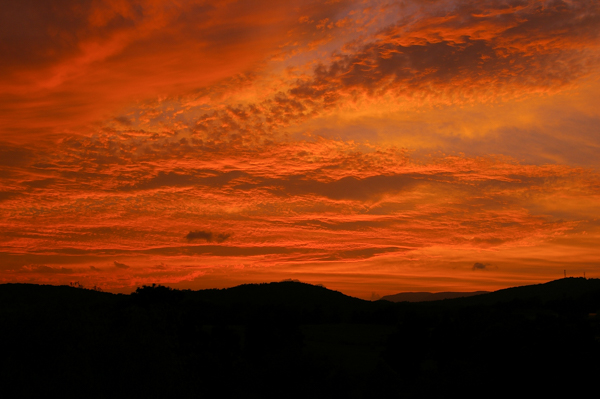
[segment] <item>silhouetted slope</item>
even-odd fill
[[[588,315],[600,309],[600,280],[564,279],[543,284],[513,288],[465,298],[416,303],[360,300],[322,287],[295,282],[244,285],[222,290],[181,291],[162,286],[143,286],[130,295],[116,295],[77,288],[20,284],[0,284],[0,392],[7,397],[65,396],[65,391],[88,397],[250,397],[370,397],[388,395],[403,397],[472,397],[493,388],[496,393],[511,394],[524,388],[553,393],[559,388],[573,389],[582,381],[594,381],[600,371],[600,318]]]
[[[600,279],[570,278],[563,278],[565,279],[556,280],[541,284],[509,288],[500,290],[486,294],[463,298],[452,299],[444,301],[445,304],[455,306],[491,305],[518,300],[534,300],[543,303],[560,300],[575,300],[584,296],[595,293],[600,292]]]
[[[282,282],[277,282],[257,284],[246,284],[230,288],[218,290],[217,289],[194,291],[193,296],[204,301],[227,304],[242,303],[250,303],[254,305],[264,305],[277,304],[287,306],[310,306],[327,304],[346,307],[359,306],[369,302],[364,300],[348,296],[340,292],[331,290],[324,287],[299,282],[287,281]]]
[[[283,319],[296,321],[302,323],[315,323],[348,321],[354,314],[371,308],[373,304],[371,302],[348,296],[326,288],[305,283],[285,281],[259,284],[247,284],[220,290],[215,289],[186,292],[188,298],[201,302],[207,308],[214,306],[221,309],[219,313],[230,315],[230,322],[235,319],[245,322],[253,318],[277,320]]]
[[[594,381],[600,368],[596,360],[600,353],[600,318],[590,314],[600,310],[600,280],[569,278],[543,284],[511,288],[472,297],[417,303],[399,303],[397,331],[390,335],[383,356],[388,364],[396,371],[405,387],[404,394],[408,397],[473,397],[493,387],[495,396],[503,396],[521,392],[543,396],[548,394],[580,397],[586,381]]]
[[[11,307],[50,307],[71,305],[84,306],[114,300],[121,295],[84,289],[68,286],[38,285],[34,284],[9,283],[7,284],[0,284],[0,309]]]
[[[438,293],[420,292],[408,292],[385,296],[379,300],[398,303],[399,302],[423,302],[440,301],[444,300],[447,305],[451,304],[455,306],[474,305],[489,305],[516,300],[528,300],[535,299],[543,302],[566,299],[574,299],[589,293],[600,290],[600,279],[573,278],[562,279],[540,284],[517,287],[513,287],[492,292],[483,291],[471,292],[442,292]]]
[[[475,292],[440,292],[436,293],[424,292],[407,292],[384,296],[379,300],[394,302],[420,302],[433,301],[458,298],[490,293],[487,291],[477,291]]]
[[[243,323],[261,313],[272,314],[278,311],[294,318],[302,317],[304,322],[347,321],[354,313],[367,311],[372,308],[381,308],[386,306],[375,305],[371,302],[345,295],[337,291],[330,290],[324,287],[298,282],[287,281],[259,284],[247,284],[225,289],[208,289],[195,291],[187,290],[173,290],[163,286],[154,286],[142,287],[130,295],[114,294],[66,286],[61,286],[26,284],[0,284],[0,309],[18,309],[22,311],[62,307],[70,308],[74,306],[82,308],[100,304],[112,304],[120,301],[145,307],[151,306],[188,308],[193,307],[209,322],[234,322]]]
[[[336,323],[351,319],[352,313],[372,303],[319,287],[300,283],[284,282],[280,283],[247,285],[221,290],[180,291],[161,286],[144,286],[131,295],[116,295],[77,288],[23,284],[0,284],[0,384],[6,397],[32,397],[62,395],[67,391],[81,393],[88,397],[184,397],[225,396],[263,397],[267,396],[310,397],[310,384],[302,384],[289,393],[289,387],[300,381],[313,381],[312,385],[337,387],[326,374],[318,372],[330,368],[305,351],[305,336],[300,327],[302,323]]]

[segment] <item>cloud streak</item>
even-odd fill
[[[231,237],[231,234],[225,233],[214,233],[210,231],[196,230],[195,231],[191,231],[185,236],[186,240],[190,242],[198,240],[204,240],[207,242],[214,242],[221,243]]]
[[[420,18],[408,18],[382,30],[371,43],[350,47],[348,51],[336,54],[330,64],[319,64],[310,78],[300,82],[288,92],[293,100],[318,105],[325,108],[358,95],[379,96],[386,94],[419,102],[482,102],[525,97],[542,92],[558,90],[597,69],[598,31],[594,27],[600,23],[600,9],[597,3],[552,1],[512,2],[490,1],[486,2],[466,1],[452,8],[451,2],[427,3],[420,11]]]
[[[129,269],[129,266],[123,263],[122,263],[115,261],[113,263],[116,268],[119,269]]]
[[[486,270],[490,267],[489,266],[488,264],[485,264],[477,262],[473,264],[472,270]]]

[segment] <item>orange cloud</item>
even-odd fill
[[[394,97],[445,103],[450,102],[481,102],[528,97],[534,94],[559,90],[583,77],[598,70],[598,32],[595,28],[600,22],[600,9],[597,3],[535,2],[515,2],[512,7],[503,2],[490,1],[484,5],[480,2],[462,2],[452,9],[449,2],[438,2],[438,7],[428,4],[421,9],[418,15],[403,19],[378,33],[371,42],[350,47],[335,56],[330,64],[319,64],[311,77],[301,82],[289,92],[292,98],[326,108],[337,102],[346,101],[356,95],[381,96],[388,93]],[[476,14],[484,6],[488,14]]]
[[[241,2],[225,1],[216,2],[200,0],[177,3],[162,0],[146,1],[129,0],[89,1],[63,1],[60,6],[27,1],[11,4],[2,14],[0,44],[5,55],[0,65],[0,95],[2,129],[6,133],[47,135],[84,129],[88,132],[90,124],[101,120],[130,102],[152,96],[192,91],[236,74],[251,72],[276,51],[290,28],[298,24],[297,20],[304,10],[314,6],[310,0],[293,6],[270,1]]]
[[[593,105],[598,98],[598,27],[600,7],[595,1],[352,1],[250,2],[105,0],[101,1],[64,1],[61,7],[24,1],[8,5],[0,20],[0,45],[4,54],[0,70],[0,281],[75,282],[123,292],[154,281],[195,288],[292,277],[367,297],[405,288],[456,290],[501,288],[514,282],[536,282],[552,276],[574,252],[573,263],[593,276],[598,226],[599,186],[596,130],[600,117]]]
[[[2,224],[3,262],[8,268],[5,277],[20,278],[9,270],[32,264],[46,265],[27,271],[52,276],[59,282],[63,264],[82,263],[102,270],[102,264],[116,264],[120,272],[137,276],[135,280],[113,281],[115,274],[90,276],[86,269],[69,268],[69,277],[88,278],[96,285],[108,284],[116,289],[163,275],[148,266],[154,259],[185,264],[203,262],[216,265],[238,261],[260,269],[273,264],[299,265],[312,264],[312,273],[320,274],[332,261],[350,264],[393,257],[405,261],[419,251],[429,248],[449,248],[466,251],[503,251],[523,247],[535,247],[572,233],[583,220],[580,215],[567,213],[573,202],[597,196],[598,177],[594,172],[560,166],[523,165],[509,159],[451,157],[434,158],[425,164],[393,149],[358,153],[354,144],[325,140],[243,147],[238,146],[214,148],[187,143],[184,157],[173,160],[172,140],[164,138],[154,151],[127,152],[127,140],[109,138],[67,141],[48,158],[59,160],[53,164],[34,164],[20,169],[22,174],[46,173],[45,184],[34,184],[22,198],[8,198],[1,204],[3,213],[10,216]],[[184,266],[165,275],[185,282],[212,269]],[[556,199],[557,193],[572,193],[563,199],[564,209],[538,208],[546,196]],[[119,266],[123,257],[138,259],[126,262],[129,268]],[[9,184],[22,185],[17,178]],[[139,138],[130,139],[143,146]],[[234,231],[233,235],[217,232]]]

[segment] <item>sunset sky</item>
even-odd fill
[[[366,299],[404,291],[474,291],[545,282],[568,275],[600,278],[600,3],[596,0],[330,0],[326,1],[232,0],[21,0],[5,2],[0,13],[0,283],[80,284],[113,292],[129,292],[144,284],[158,283],[176,288],[223,288],[241,284],[296,279]]]

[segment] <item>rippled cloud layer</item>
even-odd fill
[[[291,3],[266,1],[67,1],[43,3],[23,1],[8,5],[0,18],[0,46],[4,54],[0,70],[0,280],[60,284],[74,281],[115,291],[129,291],[142,284],[157,282],[185,288],[225,287],[240,283],[297,278],[367,298],[375,291],[385,294],[404,290],[477,290],[559,278],[565,268],[593,277],[597,273],[600,202],[600,113],[592,104],[600,100],[599,65],[600,5],[594,1],[303,1]]]

